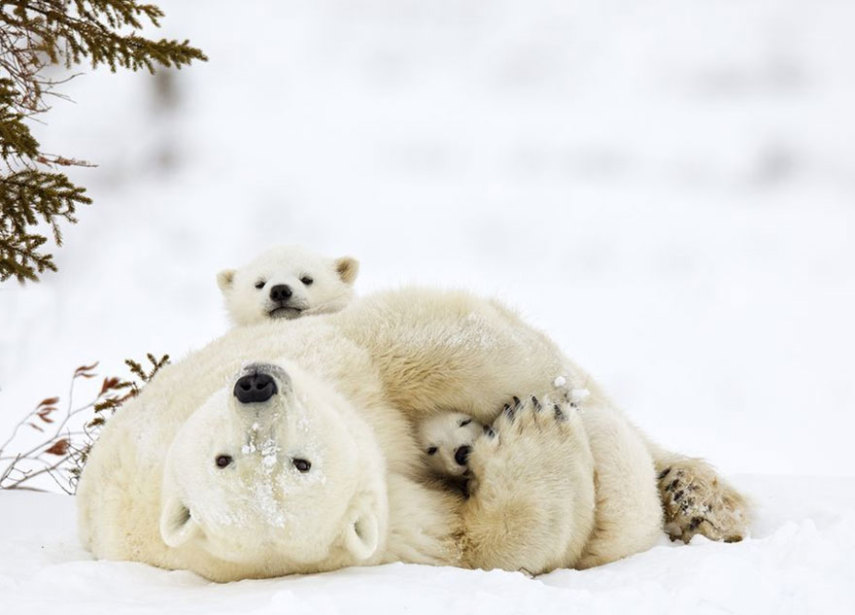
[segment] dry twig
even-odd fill
[[[78,367],[72,377],[64,414],[59,412],[60,397],[46,397],[15,426],[9,437],[0,446],[0,489],[32,489],[42,491],[48,490],[34,486],[34,479],[43,476],[50,478],[57,487],[67,494],[75,493],[78,481],[91,449],[105,423],[124,402],[138,394],[140,390],[168,361],[169,357],[165,355],[159,359],[150,353],[146,357],[150,365],[147,369],[133,359],[124,361],[134,376],[128,381],[114,376],[105,378],[96,397],[83,405],[75,406],[75,386],[79,380],[95,378],[97,363]],[[16,453],[8,452],[25,427],[46,434],[37,445]],[[81,423],[78,417],[87,412],[93,413],[90,419]]]

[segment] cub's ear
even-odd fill
[[[165,495],[163,499],[160,518],[160,533],[163,540],[169,547],[177,548],[195,538],[204,535],[198,523],[192,516],[190,511],[181,500],[173,495]]]
[[[349,521],[344,531],[344,542],[347,549],[358,561],[362,562],[372,557],[377,551],[380,541],[380,535],[379,520],[376,513],[367,506],[358,506],[356,510],[348,517]]]
[[[348,284],[352,284],[356,279],[359,269],[359,262],[355,259],[351,257],[343,257],[335,260],[335,268],[341,280]]]
[[[235,274],[235,270],[230,269],[221,271],[217,275],[217,281],[218,285],[222,292],[226,292],[232,287],[233,279]]]

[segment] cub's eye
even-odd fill
[[[232,463],[233,459],[230,455],[218,455],[215,460],[216,466],[219,468],[224,468],[228,466]]]
[[[296,458],[292,460],[294,467],[298,469],[302,473],[308,472],[311,468],[311,464],[308,460]]]
[[[304,285],[308,286],[312,284],[313,282],[313,278],[309,276],[302,276],[301,281]]]
[[[265,287],[266,281],[262,280],[260,280],[256,282],[255,287],[257,289],[261,289]]]
[[[470,419],[465,419],[460,421],[459,424],[460,427],[463,427],[471,423],[472,421],[471,417]]]
[[[438,449],[436,446],[432,446],[427,449],[426,452],[429,455],[433,455],[437,453]]]

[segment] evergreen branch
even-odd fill
[[[7,161],[12,155],[33,158],[38,155],[39,144],[32,135],[29,129],[24,123],[25,114],[17,109],[26,108],[25,103],[21,101],[20,93],[15,89],[15,82],[7,78],[0,78],[0,156]]]
[[[113,71],[120,67],[135,71],[145,69],[153,73],[156,67],[181,67],[195,60],[208,60],[203,52],[190,46],[189,42],[165,39],[153,40],[138,34],[147,26],[159,27],[163,13],[157,6],[130,0],[0,0],[0,283],[14,276],[19,282],[38,279],[45,270],[56,270],[52,255],[40,251],[48,239],[29,228],[43,222],[49,227],[57,246],[61,246],[60,222],[76,223],[75,206],[91,203],[84,189],[74,185],[65,175],[44,171],[45,167],[68,166],[95,166],[75,158],[43,152],[27,123],[50,108],[45,101],[46,96],[65,97],[53,89],[68,79],[54,80],[42,76],[47,64],[63,63],[67,68],[87,60],[94,68],[105,64]]]
[[[15,5],[12,13],[0,12],[0,16],[10,27],[34,32],[41,48],[53,64],[63,61],[67,68],[88,58],[93,66],[108,65],[113,72],[119,67],[135,70],[145,68],[153,72],[155,63],[165,67],[187,65],[193,60],[208,60],[202,51],[190,46],[189,41],[163,40],[156,41],[139,36],[134,32],[144,27],[146,21],[157,27],[163,12],[153,5],[138,5],[134,0],[101,0],[75,1],[69,4],[55,0],[20,0],[0,3],[0,11],[7,5]],[[130,34],[121,32],[130,28]]]
[[[39,249],[47,240],[43,235],[29,232],[29,228],[43,221],[51,230],[57,246],[62,246],[62,236],[59,223],[62,219],[72,224],[77,222],[75,215],[78,205],[91,203],[91,199],[85,195],[85,189],[75,186],[64,174],[48,173],[27,169],[4,177],[0,176],[0,282],[14,276],[20,282],[37,279],[38,275],[47,270],[57,271],[51,254],[42,253]]]

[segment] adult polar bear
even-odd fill
[[[581,567],[611,561],[651,546],[660,532],[662,515],[651,449],[584,373],[562,356],[551,342],[501,305],[465,294],[412,289],[373,295],[332,316],[239,328],[163,371],[110,421],[90,455],[77,492],[81,540],[99,558],[138,560],[166,568],[190,569],[217,581],[329,570],[345,566],[397,561],[525,570],[537,573],[560,567]],[[413,425],[427,414],[457,410],[494,425],[496,436],[478,439],[469,458],[476,482],[468,499],[420,481],[421,452],[415,441]],[[674,479],[709,487],[705,501],[730,503],[727,532],[742,532],[741,501],[702,466],[654,451],[672,466]],[[580,413],[554,388],[556,379],[591,391]],[[500,409],[513,394],[536,395],[502,413]]]

